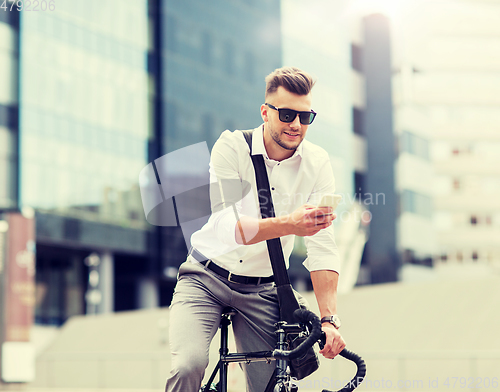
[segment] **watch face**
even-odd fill
[[[341,325],[341,321],[339,316],[337,315],[331,315],[333,316],[325,317],[320,321],[323,322],[328,322],[335,326],[338,330],[339,329]]]
[[[340,328],[341,324],[341,322],[339,316],[335,315],[334,315],[332,316],[331,317],[331,322],[337,329]]]

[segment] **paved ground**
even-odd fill
[[[467,392],[461,385],[460,378],[475,380],[478,387],[484,387],[485,392],[499,392],[500,344],[500,303],[500,274],[493,273],[486,277],[470,276],[466,279],[433,280],[408,284],[401,283],[357,288],[350,293],[339,296],[339,311],[343,321],[342,332],[349,348],[363,356],[367,363],[368,373],[363,390],[421,392],[428,390],[435,392]],[[170,366],[167,331],[168,308],[144,311],[128,312],[92,317],[74,317],[62,328],[56,339],[37,359],[37,384],[24,388],[10,389],[32,392],[162,392]],[[324,388],[336,390],[341,387],[338,383],[351,377],[353,373],[352,365],[342,358],[325,361],[317,372],[304,381],[300,391],[315,392]],[[234,368],[230,370],[232,392],[243,391],[241,375]],[[215,364],[218,351],[218,341],[215,340],[210,363]],[[314,294],[306,293],[307,297],[314,311]],[[464,324],[464,315],[473,323],[471,328]],[[96,386],[110,387],[102,390]]]

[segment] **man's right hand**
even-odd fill
[[[332,211],[332,207],[318,207],[306,204],[300,207],[290,214],[278,217],[262,219],[258,219],[244,216],[239,219],[235,228],[235,239],[238,244],[251,245],[266,240],[293,234],[300,236],[311,236],[323,229],[329,227],[337,216]]]
[[[282,220],[286,219],[286,222],[289,226],[290,234],[294,234],[298,236],[311,236],[323,229],[329,227],[332,223],[336,216],[331,207],[318,207],[306,204],[297,209],[289,215],[278,219]]]

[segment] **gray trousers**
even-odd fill
[[[235,308],[239,313],[232,318],[233,331],[238,352],[245,352],[271,350],[275,348],[276,338],[274,324],[278,321],[279,315],[278,300],[274,283],[251,285],[232,283],[200,265],[189,262],[181,264],[178,280],[170,309],[170,325],[169,338],[172,357],[172,369],[166,385],[166,392],[198,392],[208,363],[210,343],[217,331],[220,322],[222,309],[229,306]],[[246,376],[248,392],[263,392],[275,368],[275,363],[254,362],[242,366]],[[301,304],[305,301],[297,294]]]

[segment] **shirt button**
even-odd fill
[[[275,188],[274,187],[271,188],[274,192]]]
[[[244,260],[240,260],[240,263],[244,262],[242,261]]]

